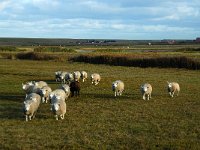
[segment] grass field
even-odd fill
[[[47,61],[17,60],[0,59],[0,149],[82,149],[175,149],[199,149],[200,145],[200,96],[199,92],[200,78],[200,71],[195,71],[183,69],[171,69],[145,68],[98,65],[61,61],[63,62]],[[33,80],[37,81],[42,80],[46,81],[54,90],[60,85],[54,81],[54,72],[59,70],[68,71],[85,70],[90,74],[96,72],[100,74],[102,79],[99,85],[95,86],[91,85],[89,80],[81,84],[81,93],[80,97],[70,98],[67,101],[67,112],[64,120],[56,121],[50,109],[50,104],[41,104],[35,119],[26,123],[22,111],[22,106],[25,95],[21,88],[22,82]],[[167,92],[166,85],[166,81],[176,81],[180,83],[181,91],[179,97],[170,98]],[[141,84],[147,82],[153,85],[152,99],[148,101],[143,100],[139,89]],[[119,79],[125,82],[125,90],[122,96],[115,98],[114,94],[111,90],[111,83]]]

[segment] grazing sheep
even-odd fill
[[[49,86],[46,86],[42,87],[40,90],[39,88],[41,99],[42,97],[42,103],[46,102],[47,103],[48,102],[50,98],[49,99],[49,95],[52,91],[52,90]]]
[[[32,84],[30,85],[29,83],[23,84],[22,82],[22,88],[25,92],[27,97],[27,94],[34,93],[35,93],[39,94],[40,92],[38,87]]]
[[[55,95],[55,97],[53,99],[53,103],[51,105],[51,109],[53,113],[55,116],[56,120],[58,120],[58,116],[60,116],[61,119],[64,119],[64,116],[66,112],[66,106],[65,99],[64,99],[60,96],[59,95]]]
[[[74,75],[71,73],[67,73],[65,77],[66,83],[69,84],[73,81],[74,81]]]
[[[48,85],[46,82],[42,81],[37,81],[39,82],[33,82],[33,83],[36,87],[41,88],[45,86],[49,86]]]
[[[80,92],[79,94],[80,90],[80,83],[78,81],[74,81],[70,83],[70,87],[71,95],[72,98],[75,94],[75,96],[79,96]]]
[[[75,71],[73,74],[74,78],[75,81],[79,81],[80,77],[81,77],[81,73],[79,71]]]
[[[57,89],[53,91],[49,94],[50,99],[50,103],[54,103],[54,101],[53,101],[55,96],[60,96],[61,98],[66,100],[67,98],[65,91],[62,89]]]
[[[61,77],[62,71],[58,71],[56,72],[55,73],[55,78],[56,82],[61,82]]]
[[[25,99],[23,108],[24,114],[26,118],[26,121],[30,120],[35,117],[37,111],[41,101],[41,99],[40,95],[39,95],[35,93],[30,93],[32,94],[27,95]]]
[[[69,73],[67,72],[62,72],[60,76],[61,77],[61,81],[62,83],[66,83],[66,75]]]
[[[83,82],[87,79],[87,72],[85,71],[81,71],[81,78]]]
[[[114,91],[115,95],[115,97],[118,96],[122,95],[122,93],[124,90],[124,83],[120,80],[118,80],[112,83],[112,90]]]
[[[101,78],[99,74],[97,73],[93,73],[91,76],[91,78],[92,84],[96,85],[100,82]]]
[[[149,84],[147,83],[141,86],[141,92],[143,96],[143,99],[146,100],[146,96],[148,101],[151,97],[152,90],[152,86]]]
[[[168,92],[171,97],[173,97],[175,92],[177,92],[177,97],[180,91],[180,87],[178,83],[174,82],[168,82],[167,80],[168,86],[167,85],[168,89],[167,87],[168,91]]]
[[[70,93],[70,89],[69,85],[65,84],[63,84],[58,88],[64,90],[66,94],[66,97],[69,97]]]

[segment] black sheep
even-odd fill
[[[75,96],[79,96],[80,89],[80,85],[79,81],[74,81],[70,83],[70,86],[71,96],[72,98],[75,94]]]

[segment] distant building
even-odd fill
[[[197,37],[195,41],[196,42],[200,43],[200,37]]]

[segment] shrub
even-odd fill
[[[16,54],[16,58],[21,59],[36,60],[56,60],[59,58],[57,56],[44,54],[40,53],[33,52],[30,52],[26,53],[20,53]]]
[[[78,56],[71,58],[72,61],[83,62],[95,64],[105,64],[119,66],[129,66],[146,68],[147,67],[151,67],[170,68],[184,68],[194,70],[199,70],[200,68],[200,62],[190,58],[183,56],[177,57],[155,57],[145,58],[139,57],[141,58],[127,56],[103,55],[96,56],[88,55],[81,55],[79,56]]]
[[[12,46],[1,46],[0,49],[0,51],[17,51],[17,48]]]

